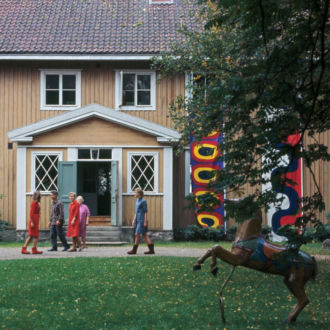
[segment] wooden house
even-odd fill
[[[134,212],[135,200],[133,191],[138,185],[144,189],[150,212],[149,228],[153,230],[171,231],[175,225],[175,218],[187,219],[179,214],[174,214],[174,209],[186,211],[181,207],[184,202],[184,156],[176,157],[174,147],[179,138],[168,115],[168,103],[185,91],[185,76],[178,75],[157,82],[157,72],[151,68],[151,58],[162,51],[168,50],[171,44],[181,38],[177,30],[181,23],[193,27],[193,19],[186,14],[194,7],[189,1],[158,1],[140,0],[134,1],[104,0],[14,1],[6,0],[0,2],[0,154],[0,193],[5,196],[0,202],[3,219],[7,220],[18,230],[26,230],[30,203],[33,191],[38,190],[42,192],[40,229],[48,229],[50,199],[49,190],[58,189],[64,205],[68,204],[67,192],[74,191],[83,196],[97,222],[117,226],[130,226]]]
[[[3,219],[8,221],[18,230],[23,231],[27,229],[28,213],[33,191],[38,190],[42,191],[41,214],[41,229],[47,229],[50,203],[49,191],[57,188],[60,192],[60,197],[67,206],[67,192],[74,191],[84,196],[96,220],[119,227],[130,226],[134,210],[135,200],[133,192],[138,185],[144,188],[150,211],[149,229],[160,231],[172,231],[173,227],[196,223],[192,212],[185,210],[185,195],[189,190],[189,152],[178,156],[174,152],[175,144],[179,137],[168,114],[168,105],[176,96],[185,94],[185,75],[176,75],[158,81],[158,74],[150,64],[153,56],[170,49],[172,43],[182,40],[178,28],[184,24],[190,29],[196,28],[195,19],[187,13],[196,8],[193,0],[94,0],[90,1],[72,0],[45,0],[23,1],[1,0],[0,8],[0,192],[4,197],[0,202],[0,209]],[[315,165],[315,172],[330,211],[329,188],[329,168],[320,162]],[[313,188],[311,176],[307,172],[304,176],[304,189],[309,193]],[[326,144],[330,145],[330,133],[319,136]]]

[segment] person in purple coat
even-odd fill
[[[82,245],[80,249],[81,250],[85,249],[86,247],[86,229],[89,222],[90,211],[87,205],[85,204],[84,203],[84,199],[82,196],[78,196],[76,200],[80,205],[80,229],[79,229],[81,240],[82,238]]]

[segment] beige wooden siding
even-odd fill
[[[152,230],[163,230],[163,196],[145,196],[148,206],[148,222],[149,220],[148,228]],[[132,222],[135,212],[135,208],[136,198],[133,196],[123,196],[123,209],[122,222],[123,226],[131,226]]]
[[[33,143],[35,145],[113,145],[123,146],[127,145],[138,145],[159,146],[156,137],[110,122],[96,118],[92,118],[75,124],[58,129],[49,133],[46,133],[35,137]]]
[[[325,212],[318,213],[319,218],[323,223],[327,223],[328,221],[325,217],[326,213],[330,212],[330,166],[329,162],[322,161],[318,161],[312,164],[311,168],[315,176],[315,178],[325,202]],[[304,195],[310,196],[317,192],[317,188],[314,182],[313,176],[311,172],[304,163],[303,170],[303,187]],[[330,148],[330,131],[325,132],[316,136],[316,140]],[[310,143],[314,143],[315,141],[309,137],[305,137],[305,142]]]
[[[63,113],[63,111],[40,111],[40,69],[82,69],[82,96],[81,103],[83,107],[94,102],[110,108],[115,108],[115,84],[114,75],[115,69],[149,69],[149,63],[116,62],[112,63],[96,62],[60,62],[56,63],[48,62],[15,62],[0,63],[0,184],[0,192],[4,197],[0,202],[0,211],[3,219],[8,221],[16,227],[16,144],[14,143],[12,150],[8,150],[8,142],[7,131],[44,119]],[[165,126],[172,127],[171,119],[167,117],[169,102],[184,91],[184,75],[172,78],[167,78],[157,83],[157,111],[131,111],[127,113],[146,119]]]
[[[50,207],[52,202],[49,195],[42,195],[40,203],[40,213],[39,228],[40,230],[49,228],[48,225],[50,217]],[[28,228],[28,224],[30,211],[30,207],[32,200],[32,195],[27,195],[26,200],[26,221],[27,227],[25,228]]]

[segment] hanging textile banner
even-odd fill
[[[271,216],[271,224],[273,230],[276,234],[279,228],[287,224],[294,225],[296,220],[301,214],[299,212],[300,206],[299,200],[302,196],[302,158],[294,158],[289,156],[284,157],[281,166],[272,171],[271,177],[278,177],[279,174],[290,180],[293,184],[287,182],[283,185],[273,182],[272,183],[272,189],[283,196],[284,198],[280,209],[273,208]],[[287,140],[279,144],[277,148],[278,149],[284,148],[286,146],[296,146],[300,139],[300,134],[295,134],[288,136]]]
[[[218,147],[222,139],[222,134],[219,132],[215,132],[204,138],[199,142],[194,141],[192,136],[190,145],[191,163],[192,193],[197,197],[206,193],[213,193],[207,186],[210,181],[214,178],[215,174],[214,170],[219,170],[223,169],[223,162],[218,159],[221,154],[220,150]],[[224,205],[220,206],[216,205],[212,212],[198,212],[198,206],[195,211],[198,223],[202,226],[215,228],[224,224]],[[222,202],[223,196],[218,193],[215,197]]]

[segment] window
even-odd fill
[[[156,77],[155,72],[129,71],[116,71],[116,108],[119,110],[155,110],[155,103]]]
[[[158,153],[128,153],[128,185],[127,190],[130,194],[137,188],[143,189],[145,193],[151,192],[158,193]]]
[[[81,160],[111,160],[112,158],[112,149],[96,148],[86,148],[82,149],[78,149],[78,159]]]
[[[42,192],[48,192],[52,190],[57,190],[58,188],[57,181],[58,183],[58,162],[62,160],[62,153],[56,152],[51,152],[49,153],[32,153],[32,178],[31,183],[32,183],[31,187],[33,191],[38,190]]]
[[[81,72],[76,70],[72,71],[72,70],[63,71],[55,70],[48,71],[41,71],[41,92],[40,90],[41,98],[41,110],[71,110],[80,107],[81,103]]]

